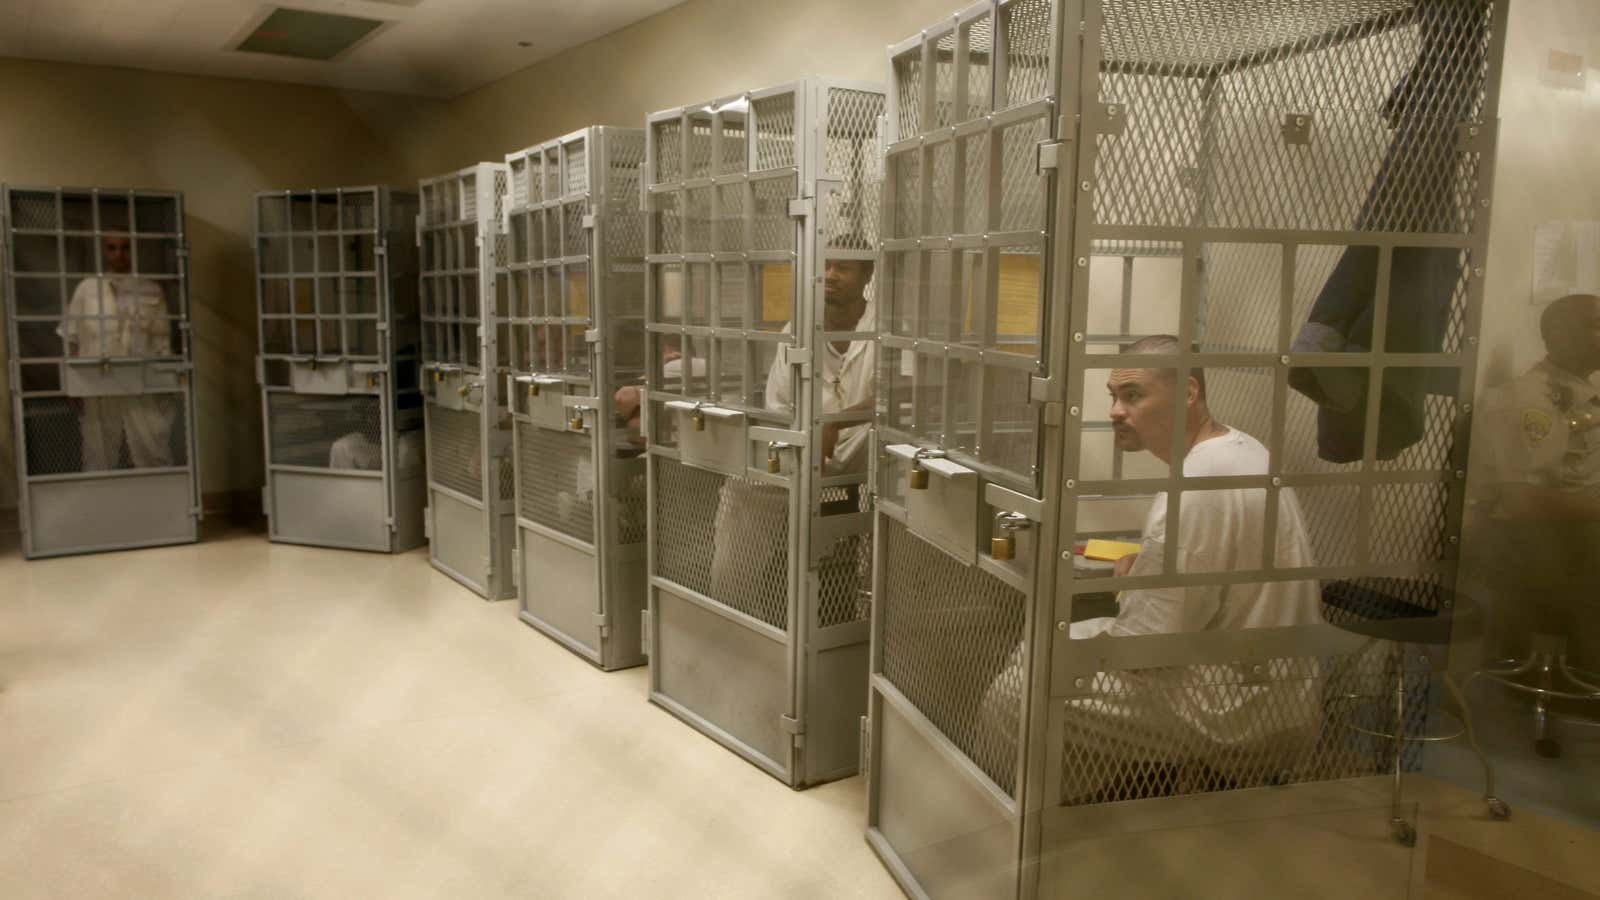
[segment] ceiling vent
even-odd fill
[[[380,20],[286,8],[275,8],[235,49],[244,52],[261,53],[322,61],[333,60],[386,23]]]

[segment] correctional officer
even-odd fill
[[[68,357],[112,359],[165,357],[172,355],[172,331],[165,294],[157,281],[133,276],[132,242],[127,233],[104,234],[100,244],[103,274],[85,279],[77,285],[57,333],[65,340]],[[173,462],[170,440],[175,417],[172,403],[161,395],[83,397],[80,405],[83,471],[97,471],[117,467],[125,440],[131,464],[139,468],[172,466]]]

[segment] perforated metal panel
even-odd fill
[[[856,768],[855,725],[863,687],[870,560],[867,445],[860,437],[873,407],[875,262],[880,215],[878,151],[886,98],[872,85],[818,79],[757,90],[648,116],[646,286],[648,408],[651,478],[652,627],[663,669],[653,675],[651,698],[791,785],[801,786],[851,773]],[[731,676],[752,681],[746,696],[730,702],[717,681]],[[817,377],[801,380],[798,367],[808,359]],[[825,432],[844,436],[824,452]]]
[[[11,370],[10,384],[24,553],[28,558],[193,541],[200,516],[193,413],[192,356],[182,195],[164,192],[116,189],[0,186],[0,287]]]
[[[940,896],[1001,871],[994,892],[1054,897],[1078,889],[1068,861],[1117,814],[1107,804],[1185,796],[1184,814],[1225,821],[1250,788],[1279,787],[1292,802],[1268,816],[1317,815],[1318,783],[1362,780],[1391,771],[1399,744],[1381,735],[1423,730],[1435,684],[1415,647],[1377,640],[1397,617],[1430,620],[1453,611],[1475,341],[1482,291],[1505,3],[1491,0],[1353,0],[1349,2],[1014,0],[973,5],[890,49],[891,101],[884,168],[880,447],[875,581],[870,839],[914,894]],[[1139,379],[1163,369],[1176,387],[1203,370],[1205,404],[1228,438],[1231,456],[1185,468],[1186,441],[1149,450],[1148,424],[1105,397],[1111,371]],[[1080,554],[1097,537],[1144,542],[1131,574],[1118,577]],[[938,797],[972,797],[994,826],[981,841],[967,820],[909,798],[905,780]],[[1219,535],[1225,502],[1253,536],[1210,548],[1204,534]],[[1182,826],[1160,802],[1141,807],[1139,831]],[[978,861],[970,872],[932,864],[921,841]],[[1152,612],[1165,597],[1173,610],[1217,609],[1192,623]],[[1221,865],[1246,869],[1265,863],[1244,846]],[[1186,414],[1174,403],[1167,426],[1183,437]],[[1410,744],[1400,768],[1414,771],[1424,751]]]
[[[416,194],[376,186],[259,193],[254,200],[260,346],[257,364],[262,389],[267,476],[265,504],[273,540],[394,552],[423,542],[421,326],[417,299]],[[322,490],[311,489],[304,470],[322,470],[321,478],[345,477],[345,483],[318,482]],[[376,476],[376,486],[359,480]]]

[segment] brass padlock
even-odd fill
[[[109,374],[111,370],[111,363],[109,358],[102,358],[102,374]]]
[[[458,388],[458,396],[465,398],[470,394],[471,386],[464,383],[462,386]]]
[[[540,383],[537,381],[530,381],[528,388],[528,397],[538,397],[540,393]]]
[[[377,378],[375,374],[369,374],[367,376],[367,386],[374,389],[377,385]]]
[[[187,385],[188,381],[188,372],[185,370],[179,370],[177,374],[177,380],[180,385]]]
[[[991,537],[990,555],[994,560],[1005,561],[1014,560],[1016,547],[1015,532],[1030,526],[1031,522],[1022,514],[1007,511],[1003,511],[996,514],[994,522],[998,534]]]
[[[767,471],[771,474],[780,474],[782,469],[781,462],[779,455],[780,444],[777,442],[769,442],[768,446],[767,465]]]
[[[569,427],[573,430],[583,430],[584,426],[584,418],[581,411],[575,411],[569,421]]]
[[[436,383],[443,381],[443,374],[442,370],[436,369],[433,372],[433,379]]]
[[[909,488],[916,490],[924,490],[928,488],[929,484],[929,474],[928,470],[922,467],[920,462],[915,462],[909,473]]]
[[[705,430],[705,414],[697,409],[692,415],[692,420],[693,430],[697,432],[701,432]]]

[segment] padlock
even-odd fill
[[[782,469],[781,462],[778,452],[779,448],[776,442],[769,442],[768,448],[767,465],[767,471],[771,474],[780,474]]]
[[[692,415],[692,420],[693,430],[697,432],[701,432],[705,430],[705,414],[697,409]]]
[[[584,426],[584,417],[582,411],[574,411],[569,421],[569,427],[573,430],[583,430]]]
[[[111,370],[111,362],[109,358],[102,358],[102,373],[108,375]]]
[[[1016,545],[1015,532],[1031,526],[1031,521],[1023,514],[1007,511],[1000,511],[994,516],[995,535],[991,537],[990,555],[994,560],[1009,561],[1015,558]]]
[[[369,374],[367,376],[367,386],[374,389],[377,385],[377,378],[375,374]]]
[[[436,383],[443,381],[443,374],[442,370],[436,369],[433,372],[433,379]]]
[[[924,490],[928,488],[929,484],[929,473],[919,462],[914,464],[909,473],[909,488],[916,490]]]
[[[540,383],[537,381],[529,381],[528,392],[529,397],[538,397],[540,393]]]
[[[464,384],[458,388],[458,396],[465,399],[469,394],[471,390],[471,385]]]

